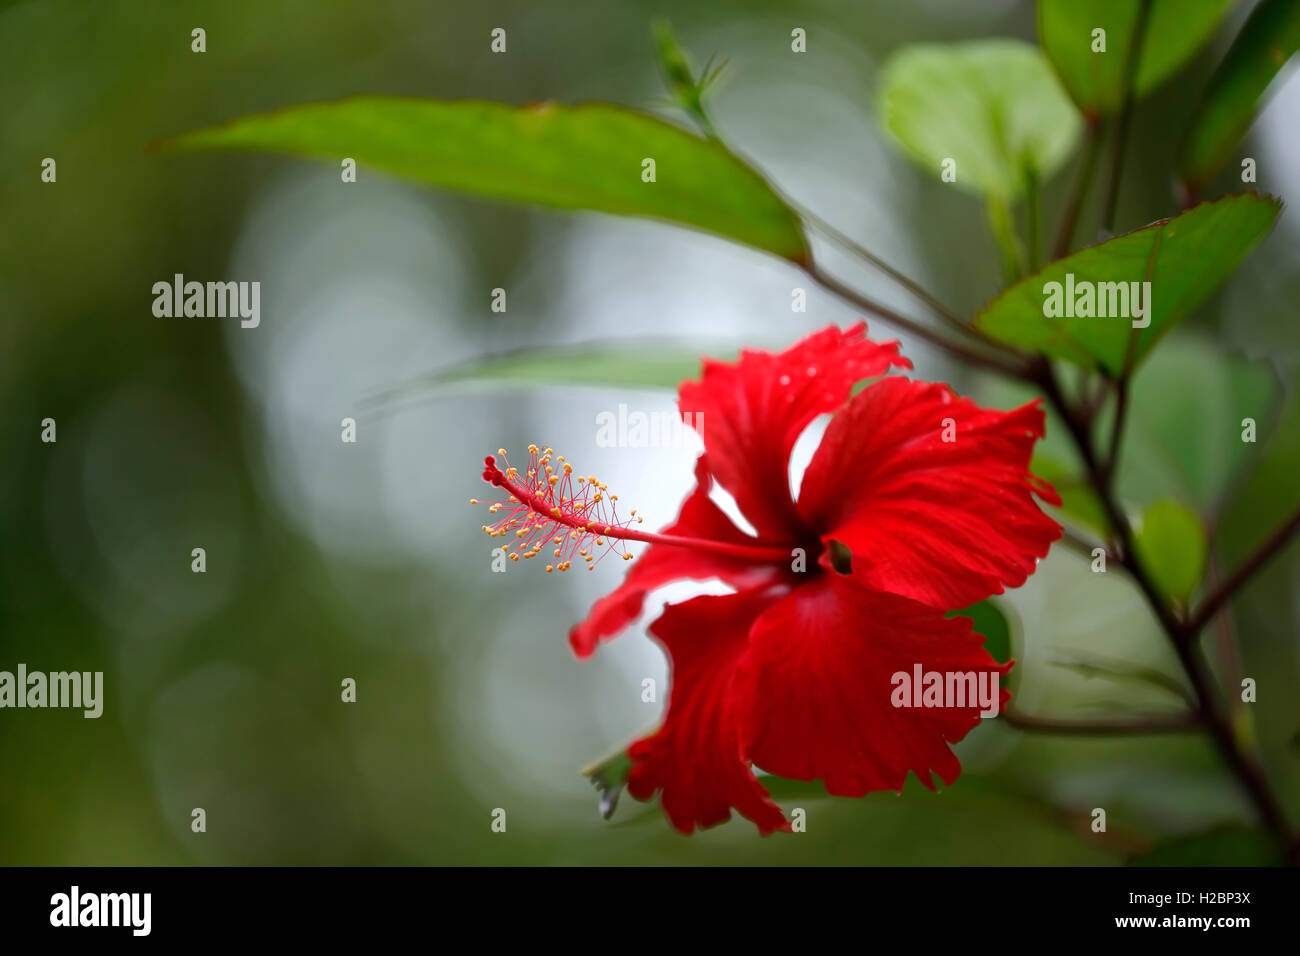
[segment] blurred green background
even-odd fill
[[[361,92],[527,101],[603,99],[653,109],[664,95],[648,33],[653,16],[668,16],[699,63],[716,52],[731,64],[713,106],[722,132],[785,190],[967,313],[998,291],[998,261],[980,204],[912,166],[882,138],[872,114],[879,63],[902,43],[1035,34],[1033,5],[1015,0],[620,2],[53,2],[0,6],[0,608],[0,669],[105,671],[104,717],[63,710],[0,710],[0,864],[1122,863],[1158,846],[1250,820],[1248,807],[1202,738],[1063,740],[983,724],[959,746],[966,774],[949,790],[833,800],[809,786],[775,783],[778,801],[809,810],[807,833],[761,839],[743,819],[689,839],[628,797],[606,823],[580,770],[655,725],[661,705],[641,702],[641,679],[667,680],[662,655],[638,627],[585,663],[572,658],[564,633],[621,570],[558,578],[523,565],[496,575],[475,509],[483,453],[551,444],[660,523],[689,488],[694,449],[598,449],[594,416],[623,402],[650,412],[672,408],[668,392],[596,389],[407,389],[400,403],[364,400],[421,374],[508,348],[673,335],[722,353],[740,344],[779,345],[857,314],[815,287],[805,315],[790,314],[790,288],[810,284],[787,265],[715,239],[653,223],[528,211],[422,190],[366,171],[345,187],[336,168],[273,156],[146,156],[148,141],[276,106]],[[1195,468],[1223,443],[1206,439],[1214,415],[1258,414],[1267,481],[1294,484],[1300,417],[1278,426],[1295,391],[1300,218],[1288,207],[1274,232],[1152,365],[1123,482],[1135,504],[1172,492],[1197,503]],[[1028,712],[1080,716],[1176,706],[1160,691],[1062,669],[1053,656],[1080,651],[1177,670],[1137,593],[1120,574],[1094,575],[1072,554],[1056,551],[1011,601],[1017,703]],[[1242,672],[1260,681],[1253,724],[1275,782],[1300,817],[1299,553],[1294,547],[1247,590],[1233,616]],[[1234,7],[1208,49],[1138,108],[1117,222],[1127,229],[1176,211],[1169,171],[1197,95],[1247,10]],[[174,275],[262,282],[262,323],[153,317],[151,285]],[[1259,188],[1293,201],[1300,182],[1300,82],[1281,85],[1241,150],[1258,160]],[[1221,559],[1231,564],[1270,521],[1269,486],[1221,478],[1216,495],[1245,496],[1223,527]],[[903,334],[918,372],[998,403],[1016,398]],[[1253,859],[1251,839],[1219,834],[1180,857],[1197,863]],[[865,291],[916,315],[914,304],[844,258],[824,260]],[[1047,186],[1045,213],[1052,224],[1077,158]],[[489,54],[489,31],[507,28],[508,54]],[[809,53],[789,53],[793,26],[808,30]],[[1090,832],[1091,808],[1108,809],[1108,832]],[[358,443],[339,441],[344,416],[358,419]],[[58,160],[57,184],[39,181],[45,156]],[[357,703],[340,702],[342,678],[357,680]],[[207,573],[190,572],[193,547],[206,548]],[[193,807],[207,810],[207,833],[190,832]],[[495,287],[508,289],[508,312],[489,310]],[[190,29],[202,26],[208,52],[190,52]],[[39,441],[45,417],[57,420],[57,444]],[[507,833],[489,828],[496,807],[508,811]]]

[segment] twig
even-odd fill
[[[1091,542],[1076,534],[1067,527],[1062,527],[1061,543],[1089,559],[1093,558],[1093,550],[1099,547],[1106,549],[1103,542]],[[1116,556],[1113,563],[1122,563]]]
[[[804,268],[813,280],[852,304],[924,339],[973,365],[993,370],[1003,375],[1020,380],[1028,380],[1030,368],[1027,364],[997,353],[976,351],[964,343],[955,341],[923,325],[856,291],[825,271],[814,262]]]
[[[1124,99],[1113,140],[1107,189],[1102,208],[1101,227],[1106,238],[1112,235],[1117,205],[1123,162],[1135,97],[1134,86],[1149,18],[1151,0],[1142,0],[1138,13],[1133,36],[1125,61]]]
[[[1033,273],[1040,267],[1040,222],[1041,216],[1038,178],[1032,166],[1026,166],[1024,171],[1026,198],[1026,227],[1027,271]]]
[[[979,334],[974,326],[914,281],[888,264],[862,245],[810,210],[797,204],[786,196],[787,202],[797,214],[815,229],[848,251],[856,255],[889,277],[928,306],[955,329],[968,334]]]
[[[1197,633],[1216,615],[1229,600],[1287,544],[1300,528],[1300,510],[1290,516],[1273,534],[1204,600],[1185,625],[1190,633]]]
[[[1210,671],[1194,641],[1204,620],[1221,604],[1286,542],[1300,525],[1300,514],[1295,515],[1216,592],[1216,605],[1208,602],[1191,622],[1177,619],[1136,554],[1132,529],[1127,517],[1108,486],[1103,468],[1097,460],[1087,429],[1065,399],[1049,362],[1039,364],[1039,383],[1050,404],[1057,409],[1084,460],[1088,476],[1115,533],[1129,571],[1155,613],[1191,683],[1204,724],[1222,756],[1254,804],[1262,820],[1289,854],[1298,845],[1284,810],[1256,759],[1241,748],[1230,719],[1217,702]]]
[[[1095,172],[1102,145],[1102,131],[1099,118],[1091,114],[1087,118],[1087,128],[1084,155],[1068,196],[1051,253],[1051,260],[1060,259],[1069,253],[1080,213]]]

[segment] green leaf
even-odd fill
[[[1139,0],[1038,0],[1038,25],[1041,45],[1067,90],[1082,110],[1102,114],[1117,113],[1123,102],[1127,60],[1134,41],[1140,6]],[[1139,98],[1152,90],[1190,59],[1209,39],[1232,0],[1152,0],[1133,87]],[[1094,52],[1093,30],[1105,29],[1105,52]]]
[[[1140,683],[1155,687],[1172,694],[1193,708],[1197,706],[1195,699],[1181,681],[1168,675],[1161,669],[1123,660],[1112,659],[1089,651],[1067,649],[1050,655],[1048,661],[1054,666],[1075,672],[1086,679],[1100,677],[1115,681]]]
[[[1172,500],[1161,500],[1147,507],[1135,536],[1135,544],[1139,558],[1161,592],[1180,603],[1185,603],[1200,583],[1204,572],[1208,547],[1204,529],[1198,515],[1184,505]]]
[[[1143,854],[1130,860],[1129,866],[1150,867],[1227,866],[1232,867],[1281,865],[1283,861],[1275,843],[1265,833],[1239,825],[1224,825],[1202,833],[1163,840]]]
[[[166,151],[226,149],[285,152],[338,162],[342,156],[421,183],[503,199],[565,209],[581,209],[667,221],[712,233],[803,264],[809,255],[799,220],[758,173],[720,145],[647,114],[600,102],[571,106],[548,102],[520,108],[498,103],[466,100],[446,101],[363,96],[334,101],[299,105],[184,134],[159,144]],[[654,159],[656,182],[642,182],[643,160]]]
[[[949,613],[947,617],[962,617],[971,619],[973,623],[973,630],[985,638],[985,647],[997,662],[1004,664],[1011,659],[1013,653],[1012,644],[1012,629],[1007,617],[1003,610],[991,600],[985,600],[967,608]]]
[[[1130,384],[1128,422],[1120,457],[1118,485],[1125,502],[1143,504],[1171,494],[1188,501],[1202,513],[1216,514],[1225,493],[1260,445],[1242,442],[1243,419],[1254,419],[1260,438],[1277,413],[1278,386],[1274,374],[1266,364],[1223,353],[1216,344],[1194,335],[1176,337],[1159,347]],[[1104,418],[1098,432],[1108,434],[1109,422]]]
[[[1232,152],[1253,121],[1265,91],[1284,63],[1300,49],[1300,4],[1292,0],[1263,0],[1254,9],[1211,79],[1204,98],[1193,121],[1184,152],[1181,170],[1184,181],[1195,190],[1210,182],[1227,161]]]
[[[1026,169],[1041,181],[1059,168],[1073,150],[1080,129],[1080,118],[1036,47],[1018,41],[997,39],[940,45],[915,45],[893,54],[882,71],[879,117],[911,156],[938,179],[945,159],[956,160],[956,185],[966,190],[989,194],[1005,202],[1024,192]]]
[[[1300,391],[1294,384],[1290,399],[1271,437],[1264,434],[1263,421],[1257,422],[1256,444],[1246,444],[1246,448],[1259,449],[1262,453],[1249,478],[1229,505],[1219,526],[1219,537],[1226,563],[1232,567],[1262,544],[1287,516],[1300,509],[1300,417]]]
[[[1155,223],[1082,250],[1051,264],[1003,292],[979,313],[975,323],[987,334],[1014,347],[1035,351],[1114,374],[1123,372],[1131,334],[1136,334],[1135,366],[1160,338],[1194,310],[1230,275],[1249,250],[1271,229],[1281,207],[1280,201],[1250,192],[1200,204],[1174,218]],[[1094,290],[1094,311],[1099,311],[1104,298],[1107,312],[1127,312],[1106,317],[1048,316],[1049,293],[1065,307],[1074,307],[1065,293],[1067,281],[1078,297],[1086,281]],[[1129,292],[1150,281],[1149,311],[1144,320],[1129,319],[1133,310]],[[1146,328],[1133,329],[1132,321],[1148,321]],[[1122,283],[1113,288],[1100,283]]]
[[[736,352],[734,347],[701,345],[689,346],[659,342],[624,342],[556,348],[518,350],[423,374],[367,398],[367,405],[379,405],[414,397],[421,393],[455,385],[471,384],[488,386],[527,387],[550,385],[664,389],[675,390],[681,382],[699,377],[702,355],[725,355]]]

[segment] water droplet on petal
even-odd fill
[[[788,386],[791,380],[789,374],[782,374],[779,378],[779,384],[782,386]]]

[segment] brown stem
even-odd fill
[[[1272,535],[1205,599],[1189,620],[1186,626],[1193,633],[1199,632],[1246,583],[1259,571],[1287,544],[1300,528],[1300,510],[1290,516]]]
[[[1060,543],[1072,549],[1085,558],[1091,559],[1093,550],[1098,547],[1105,547],[1100,543],[1094,543],[1063,526]],[[1117,556],[1107,558],[1118,564],[1122,564]]]
[[[843,283],[814,263],[805,267],[807,272],[816,282],[857,307],[875,315],[933,344],[973,365],[995,371],[1005,376],[1019,380],[1029,380],[1029,366],[1023,362],[1001,353],[978,351],[965,343],[959,342],[921,324],[860,293]]]
[[[1081,211],[1094,175],[1102,144],[1102,132],[1099,118],[1090,114],[1087,118],[1087,126],[1084,156],[1068,196],[1051,254],[1051,260],[1060,259],[1069,253]]]
[[[1094,452],[1088,429],[1065,399],[1051,365],[1044,360],[1037,368],[1038,379],[1045,396],[1062,417],[1084,461],[1090,483],[1103,506],[1119,544],[1127,569],[1151,606],[1189,678],[1202,719],[1221,755],[1258,811],[1262,822],[1274,833],[1291,858],[1300,851],[1284,811],[1258,762],[1243,748],[1237,738],[1230,719],[1217,700],[1209,669],[1194,641],[1204,620],[1208,620],[1204,607],[1193,621],[1183,621],[1175,616],[1135,552],[1133,531],[1127,517],[1108,486],[1105,471]],[[1250,560],[1220,587],[1218,603],[1226,601],[1244,581],[1283,545],[1300,524],[1300,514],[1296,515]]]
[[[1125,60],[1124,98],[1113,141],[1108,182],[1102,209],[1101,227],[1107,237],[1112,236],[1124,156],[1133,109],[1134,94],[1134,84],[1144,42],[1151,4],[1151,0],[1142,0],[1129,50]]]
[[[886,275],[932,309],[935,313],[956,330],[968,334],[979,334],[973,325],[930,293],[919,284],[888,264],[865,247],[810,210],[796,205],[787,199],[796,212],[812,227],[846,250],[862,259]]]

